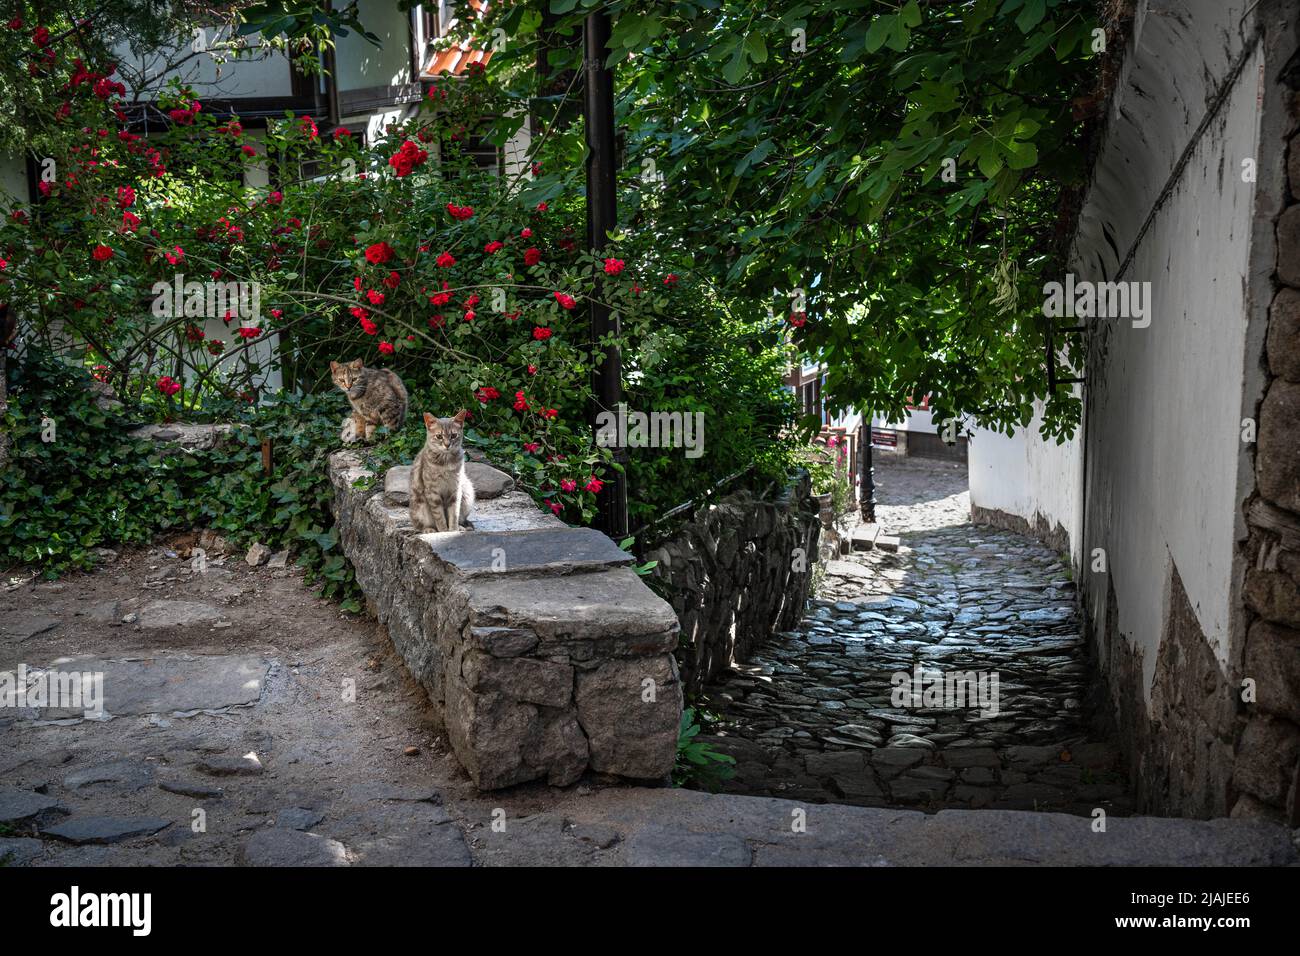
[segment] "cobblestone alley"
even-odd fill
[[[1092,734],[1086,705],[1089,674],[1070,575],[1059,557],[1041,543],[1020,534],[970,524],[965,465],[919,459],[886,459],[876,467],[879,521],[884,533],[901,538],[899,551],[872,550],[832,564],[798,631],[776,634],[754,656],[710,688],[701,703],[708,740],[737,759],[736,774],[719,789],[729,792],[871,806],[1045,809],[1090,814],[1098,807],[1122,816],[1131,810],[1115,749]],[[958,672],[974,672],[984,685],[950,686]],[[970,694],[941,700],[933,695],[946,686]]]

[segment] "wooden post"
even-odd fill
[[[597,255],[605,248],[607,233],[616,227],[617,210],[613,86],[613,73],[605,64],[611,28],[609,13],[604,7],[587,15],[584,32],[585,89],[584,94],[585,131],[588,156],[586,167],[588,247]],[[603,349],[603,359],[593,373],[594,400],[591,415],[594,432],[597,416],[602,410],[617,413],[621,395],[621,352],[616,344],[599,345],[607,335],[619,335],[619,321],[606,305],[593,300],[589,305],[592,349]],[[617,542],[626,537],[628,530],[626,474],[615,471],[598,497],[600,527]],[[614,447],[615,460],[624,465],[628,461],[626,448]],[[596,298],[603,296],[599,279],[595,291]]]

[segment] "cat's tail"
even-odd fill
[[[462,467],[459,477],[461,498],[461,504],[459,518],[461,524],[466,523],[476,503],[476,494],[472,483]]]

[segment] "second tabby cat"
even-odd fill
[[[408,394],[400,378],[392,370],[367,368],[360,359],[344,363],[330,361],[332,380],[347,396],[352,409],[351,417],[344,422],[341,437],[343,441],[370,440],[376,428],[382,425],[394,431],[401,428],[408,410]]]

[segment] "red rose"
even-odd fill
[[[595,476],[590,476],[589,479],[584,487],[588,491],[594,493],[599,493],[603,487],[603,482]]]
[[[541,259],[541,252],[535,247],[529,247],[524,254],[524,261],[526,266],[532,266],[538,264]]]
[[[616,275],[622,272],[625,268],[625,264],[623,260],[611,258],[604,259],[604,272],[608,275]]]
[[[474,213],[473,208],[468,206],[458,206],[453,203],[447,203],[447,209],[450,215],[459,221],[465,221],[472,217]]]
[[[379,351],[384,354],[393,354],[395,350],[393,345],[390,343],[382,340],[378,345]]]
[[[94,249],[92,253],[93,258],[97,261],[103,262],[113,257],[114,253],[113,249],[107,245],[99,244]]]
[[[561,292],[554,292],[553,295],[556,301],[566,310],[572,310],[576,303],[573,297]]]
[[[369,290],[367,293],[367,297],[370,304],[375,306],[382,305],[386,298],[384,294],[374,290]]]
[[[494,240],[486,244],[483,251],[487,254],[494,254],[500,250],[505,246],[502,242]]]
[[[398,178],[402,178],[408,175],[417,167],[422,166],[427,160],[428,152],[420,148],[412,141],[408,139],[402,145],[396,153],[388,159],[389,165],[393,167]]]
[[[550,338],[552,334],[552,330],[547,327],[535,327],[532,334],[534,339],[539,341],[543,341]]]
[[[394,250],[385,242],[380,242],[367,247],[365,254],[365,258],[372,264],[382,264],[391,260],[394,256]]]
[[[457,260],[448,252],[445,251],[436,258],[436,265],[443,268],[448,268],[454,265]]]
[[[374,322],[367,318],[361,318],[360,323],[363,330],[367,335],[375,335],[378,331],[377,326]]]

